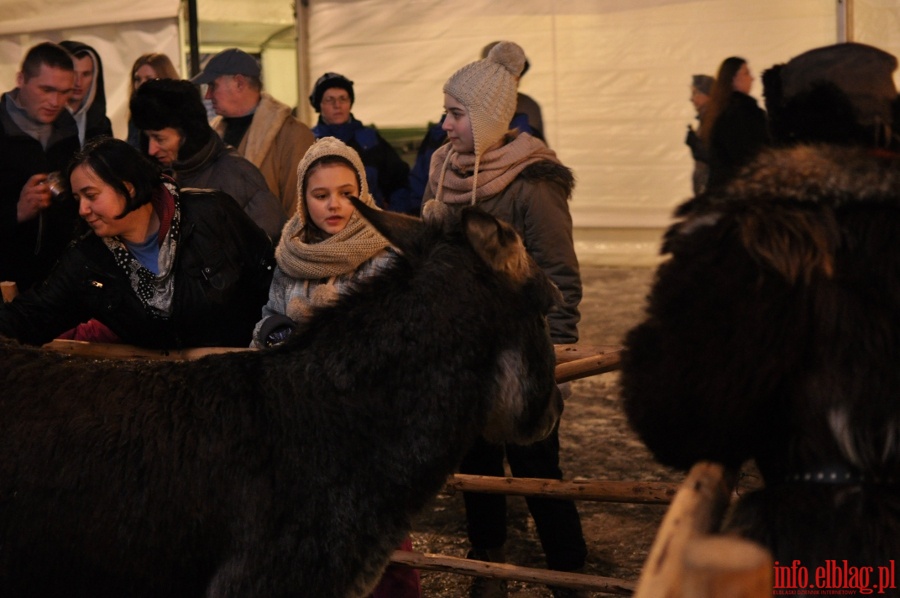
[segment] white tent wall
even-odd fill
[[[829,0],[577,0],[550,2],[543,0],[471,0],[450,5],[434,0],[395,0],[388,10],[382,0],[310,0],[308,57],[312,81],[326,71],[337,71],[355,81],[355,117],[383,128],[419,126],[439,118],[442,111],[442,84],[457,68],[479,57],[480,49],[489,41],[511,38],[523,47],[532,67],[521,81],[521,90],[541,103],[548,143],[575,172],[578,183],[571,206],[580,256],[654,256],[661,227],[668,223],[672,208],[689,196],[692,161],[684,140],[687,125],[695,121],[689,98],[690,76],[695,73],[714,74],[720,62],[729,55],[745,56],[757,78],[762,70],[813,47],[836,42],[836,3]],[[761,86],[758,81],[752,92],[760,98]]]
[[[850,19],[852,23],[852,40],[873,45],[900,57],[900,8],[898,0],[853,0],[850,11]],[[895,72],[895,81],[900,81],[900,72]]]
[[[37,0],[8,2],[0,0],[0,60],[0,90],[5,91],[15,86],[15,76],[28,49],[35,44],[45,41],[57,42],[69,39],[86,43],[96,49],[103,63],[108,116],[112,122],[115,136],[123,138],[127,135],[128,101],[130,94],[130,71],[135,58],[147,52],[165,52],[178,65],[182,54],[178,20],[180,0],[137,0],[127,3],[111,0],[93,0],[85,2],[52,0]]]
[[[672,208],[689,195],[692,161],[683,140],[686,126],[695,120],[687,92],[692,73],[714,73],[722,59],[732,54],[746,57],[755,75],[808,49],[837,41],[841,15],[848,12],[848,38],[878,46],[900,56],[900,3],[896,0],[562,0],[469,0],[451,5],[432,0],[198,0],[202,52],[234,46],[262,53],[265,85],[275,96],[305,111],[309,84],[325,71],[339,71],[356,81],[356,117],[384,128],[422,126],[439,118],[442,110],[441,85],[454,70],[478,57],[482,46],[503,37],[521,43],[532,65],[520,88],[542,104],[548,141],[579,179],[572,205],[579,256],[618,260],[654,258],[661,229],[668,223]],[[0,90],[11,89],[24,52],[37,41],[75,39],[94,45],[103,59],[108,108],[116,136],[125,137],[130,66],[137,56],[148,51],[164,52],[174,59],[185,76],[184,27],[179,24],[185,0],[0,0],[0,78]],[[298,41],[300,73],[286,36],[290,38],[295,3],[299,10],[297,30],[310,32]],[[761,98],[761,85],[757,82],[752,93]]]

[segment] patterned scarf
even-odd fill
[[[429,184],[436,200],[451,204],[476,203],[481,200],[495,195],[501,192],[529,165],[542,161],[560,163],[554,151],[550,149],[540,140],[527,133],[521,133],[512,138],[507,137],[507,142],[478,156],[473,153],[460,153],[453,151],[449,142],[443,145],[433,154],[429,176]]]
[[[118,237],[103,238],[104,242],[113,255],[117,265],[121,268],[128,278],[132,288],[150,315],[155,318],[166,319],[171,316],[174,291],[174,265],[176,250],[180,236],[180,204],[177,187],[173,180],[163,176],[162,183],[155,191],[151,202],[160,222],[160,228],[158,232],[159,254],[158,260],[159,275],[154,274],[142,265],[129,251],[126,243]]]

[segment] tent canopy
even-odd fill
[[[426,126],[442,115],[442,83],[459,67],[478,58],[481,48],[490,41],[509,38],[523,46],[532,66],[521,82],[521,90],[541,103],[548,143],[576,175],[577,185],[571,206],[576,228],[656,228],[667,225],[673,207],[689,196],[692,161],[683,141],[687,126],[695,121],[688,90],[691,74],[714,74],[722,59],[733,54],[745,57],[757,79],[763,70],[811,48],[836,42],[841,35],[900,54],[900,6],[881,0],[760,0],[741,2],[730,0],[476,0],[451,5],[435,0],[198,0],[200,48],[206,54],[234,45],[262,54],[266,89],[287,103],[296,105],[307,123],[315,118],[305,101],[310,82],[327,70],[341,72],[355,82],[355,116],[382,129]],[[10,89],[25,49],[38,41],[76,39],[94,46],[103,58],[109,111],[117,136],[125,136],[130,67],[136,56],[149,51],[165,52],[184,67],[185,39],[182,0],[137,0],[126,4],[113,0],[0,0],[0,73]],[[758,80],[751,93],[761,98]]]

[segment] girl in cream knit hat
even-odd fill
[[[433,155],[424,200],[423,217],[440,220],[467,205],[475,205],[514,226],[523,240],[527,250],[563,293],[564,303],[548,318],[552,342],[561,344],[577,342],[578,307],[582,293],[578,262],[573,248],[572,225],[568,204],[575,178],[543,142],[529,134],[507,129],[516,107],[517,82],[526,62],[523,50],[513,42],[500,42],[491,49],[486,58],[466,65],[451,76],[443,87],[446,116],[443,125],[449,139]],[[550,569],[573,571],[583,568],[586,553],[579,516],[573,501],[532,498],[528,502]],[[496,446],[480,440],[461,464],[461,473],[504,476],[504,453],[513,475],[560,479],[558,429],[545,440],[528,446]],[[502,562],[506,532],[504,496],[464,493],[472,558]],[[501,596],[506,594],[502,581],[476,578],[471,596]],[[554,588],[554,596],[576,595],[564,589]]]
[[[275,255],[277,263],[267,303],[254,332],[253,347],[271,346],[286,339],[298,324],[308,319],[314,308],[332,303],[350,282],[371,276],[386,267],[392,255],[388,242],[357,213],[347,196],[357,196],[365,203],[374,207],[374,201],[368,190],[364,166],[354,150],[335,138],[326,137],[315,141],[298,165],[298,199],[296,213],[285,223]]]

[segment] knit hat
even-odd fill
[[[524,67],[525,56],[521,47],[514,43],[505,41],[497,44],[489,52],[487,58],[469,64],[461,68],[448,79],[443,88],[444,92],[452,96],[466,108],[472,128],[476,156],[480,156],[486,150],[500,140],[509,129],[509,124],[516,109],[518,79]]]
[[[305,204],[304,183],[309,167],[317,160],[326,156],[339,156],[349,161],[355,169],[360,189],[359,199],[368,205],[374,206],[375,202],[369,191],[365,174],[365,167],[356,151],[335,137],[324,137],[315,141],[309,148],[298,165],[297,172],[297,214],[300,219],[301,224],[305,225],[305,212],[303,208]]]
[[[329,89],[334,88],[338,88],[346,90],[350,99],[351,107],[355,100],[353,86],[353,82],[340,74],[332,72],[327,72],[318,78],[309,97],[309,101],[317,113],[321,111],[321,104],[324,93]]]
[[[696,74],[692,76],[692,87],[706,95],[710,95],[712,87],[716,79],[708,75],[700,74]]]
[[[159,130],[170,127],[183,131],[183,144],[179,151],[179,160],[183,160],[192,156],[209,141],[212,132],[207,119],[207,114],[198,90],[190,81],[169,79],[149,80],[136,90],[130,102],[130,109],[133,123],[140,130]]]
[[[191,78],[191,82],[197,85],[210,83],[220,76],[225,75],[241,75],[260,78],[261,74],[261,68],[259,62],[251,55],[237,48],[229,48],[218,53],[211,58],[203,70],[198,74]]]

